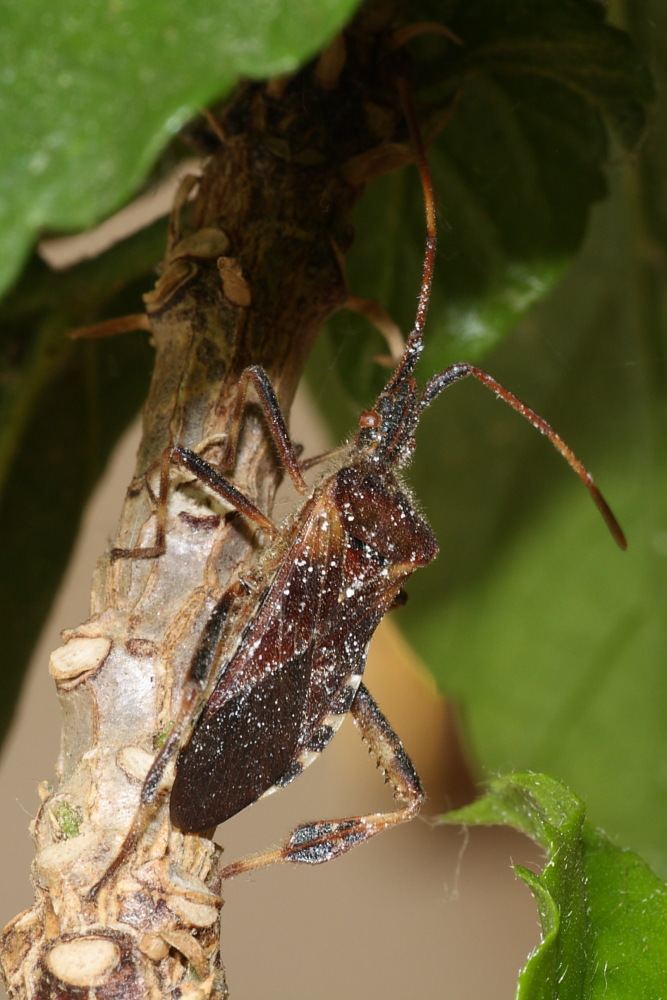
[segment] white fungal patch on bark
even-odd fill
[[[101,986],[119,964],[121,955],[119,947],[109,939],[97,937],[87,937],[57,944],[47,955],[46,962],[50,972],[63,983],[73,987],[83,988]]]
[[[49,672],[59,686],[70,685],[74,681],[80,682],[84,677],[89,675],[100,667],[110,652],[112,644],[109,638],[100,636],[95,638],[90,637],[75,637],[70,639],[62,646],[57,648],[51,655],[49,662]]]

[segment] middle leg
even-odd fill
[[[394,797],[400,804],[399,808],[387,812],[300,824],[281,847],[242,859],[222,869],[219,878],[224,879],[281,861],[297,863],[317,864],[332,860],[391,826],[411,820],[419,811],[423,802],[424,794],[419,777],[400,740],[366,688],[362,683],[358,690],[350,711],[363,739],[394,792]]]

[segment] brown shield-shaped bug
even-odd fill
[[[420,136],[411,128],[426,200],[427,239],[416,321],[394,373],[371,409],[361,414],[356,435],[338,454],[335,471],[326,473],[281,531],[216,470],[189,449],[174,447],[169,459],[193,473],[202,484],[263,528],[272,538],[252,589],[242,580],[223,593],[206,625],[191,664],[179,715],[142,788],[141,805],[120,853],[91,892],[95,893],[119,866],[143,830],[147,811],[153,806],[168,762],[178,753],[170,803],[171,822],[183,832],[203,832],[225,821],[266,793],[293,780],[327,744],[349,711],[394,792],[399,808],[383,813],[299,825],[282,847],[223,868],[222,878],[279,860],[314,864],[330,860],[392,825],[413,818],[424,800],[420,780],[402,745],[362,682],[368,644],[383,615],[400,600],[404,583],[415,570],[436,558],[437,540],[415,506],[399,475],[414,451],[414,437],[422,412],[451,384],[472,375],[544,433],[584,481],[620,547],[626,547],[622,531],[586,469],[548,423],[485,372],[468,363],[454,364],[434,376],[419,390],[413,374],[422,349],[436,243],[433,188]],[[301,493],[308,492],[301,473],[310,463],[299,462],[266,372],[255,366],[243,374],[227,450],[231,465],[248,387],[252,383],[284,467]],[[118,552],[114,555],[160,555],[160,544],[153,550]],[[244,623],[237,636],[232,622],[240,617]],[[240,603],[245,611],[241,617],[234,613]]]

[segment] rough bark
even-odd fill
[[[42,803],[33,825],[35,903],[4,929],[0,961],[12,997],[224,997],[227,991],[219,955],[219,897],[214,889],[219,849],[207,837],[182,834],[170,826],[165,792],[131,856],[93,901],[85,895],[114,858],[136,810],[140,789],[160,739],[179,710],[181,683],[208,614],[226,586],[257,563],[262,542],[241,517],[230,517],[175,474],[169,492],[166,554],[154,559],[101,558],[94,580],[89,621],[68,631],[49,662],[63,711],[63,737],[57,768],[58,788],[42,787]],[[369,179],[411,159],[395,82],[398,57],[376,25],[360,22],[316,63],[292,79],[242,87],[218,119],[216,150],[174,209],[170,241],[160,279],[145,301],[157,357],[135,474],[125,499],[115,545],[124,548],[154,544],[160,458],[175,443],[196,450],[214,464],[219,458],[239,374],[248,364],[262,364],[271,375],[282,409],[287,412],[312,341],[325,319],[347,299],[343,257],[352,237],[347,215]],[[257,505],[269,512],[280,474],[261,414],[248,407],[233,480]]]

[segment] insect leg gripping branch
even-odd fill
[[[391,826],[411,820],[419,811],[425,797],[419,777],[399,738],[365,686],[361,683],[350,712],[377,765],[394,791],[394,797],[404,805],[399,808],[388,812],[300,824],[282,847],[242,859],[222,869],[219,877],[226,879],[251,870],[281,861],[311,864],[318,864],[332,860]]]

